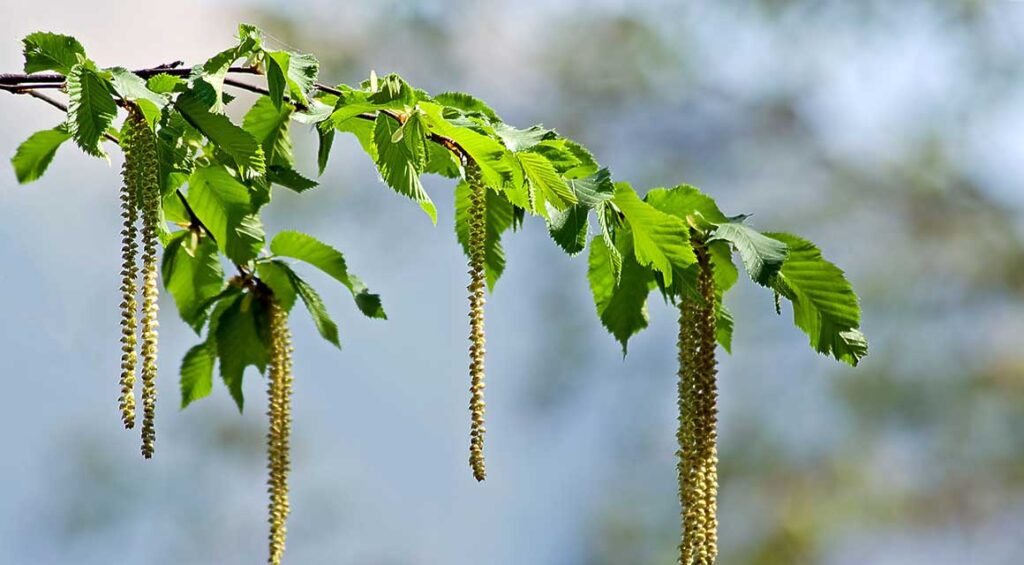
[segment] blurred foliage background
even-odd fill
[[[806,234],[846,270],[862,298],[872,354],[855,370],[808,353],[803,336],[774,314],[771,296],[742,286],[730,300],[738,325],[733,353],[721,362],[721,562],[751,564],[1016,564],[1024,553],[1024,142],[1024,2],[978,0],[685,2],[657,1],[469,2],[187,1],[170,13],[104,0],[91,18],[69,0],[58,11],[39,15],[22,6],[2,25],[4,70],[18,67],[18,38],[39,28],[77,35],[100,63],[144,66],[212,53],[229,42],[236,21],[256,22],[282,44],[319,55],[325,82],[351,82],[392,71],[431,91],[466,90],[491,103],[511,124],[543,123],[585,143],[617,177],[641,188],[693,183],[716,197],[727,213],[753,213],[756,227]],[[345,250],[353,267],[382,295],[392,320],[380,325],[359,319],[340,296],[327,302],[343,319],[344,352],[328,351],[298,322],[295,493],[287,559],[291,563],[620,565],[674,562],[678,531],[674,460],[674,315],[652,302],[652,325],[622,358],[592,312],[583,257],[566,262],[537,221],[507,240],[510,267],[489,303],[489,452],[493,478],[476,486],[465,467],[464,263],[451,231],[451,185],[436,180],[427,186],[442,213],[433,229],[414,206],[387,191],[352,141],[339,139],[321,188],[309,196],[279,195],[271,226],[304,228]],[[0,401],[0,421],[9,442],[0,469],[0,563],[252,563],[263,553],[261,379],[249,376],[250,410],[238,417],[222,390],[184,413],[176,412],[176,361],[194,338],[165,309],[158,455],[155,464],[143,464],[116,419],[116,168],[62,152],[46,180],[17,188],[12,173],[0,177],[0,249],[6,393]],[[26,135],[59,119],[38,103],[8,96],[2,103],[0,150],[9,155]],[[298,141],[312,172],[315,137],[306,131]]]

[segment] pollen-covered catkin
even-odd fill
[[[132,140],[132,152],[138,167],[139,190],[138,195],[141,204],[143,253],[142,258],[143,301],[142,310],[142,367],[141,371],[143,415],[142,432],[142,453],[146,459],[153,457],[155,446],[155,420],[158,326],[158,303],[157,229],[161,203],[158,172],[156,137],[140,113],[133,111],[128,116]]]
[[[269,564],[279,565],[285,548],[286,534],[286,523],[290,510],[288,487],[288,475],[290,468],[290,452],[292,369],[292,344],[287,322],[287,313],[273,300],[270,306],[270,331],[268,395],[268,490],[270,498],[269,507]]]
[[[697,284],[698,299],[684,297],[680,302],[679,371],[679,462],[680,500],[682,507],[682,537],[680,548],[679,563],[683,565],[712,565],[717,557],[717,415],[716,348],[717,300],[712,263],[706,245],[695,238],[693,244],[699,269]]]
[[[122,169],[123,182],[120,194],[121,212],[123,222],[121,234],[122,238],[121,299],[121,339],[120,391],[119,406],[124,426],[129,429],[134,428],[136,413],[136,404],[134,392],[136,377],[137,354],[138,306],[137,298],[138,288],[137,282],[138,274],[137,258],[138,246],[137,240],[138,200],[138,169],[136,157],[132,150],[132,128],[125,128],[125,132],[120,141],[125,157]]]
[[[470,409],[471,413],[470,454],[469,461],[476,481],[483,481],[486,476],[484,456],[484,438],[486,431],[484,424],[485,405],[484,396],[484,372],[485,348],[484,315],[485,292],[486,190],[479,167],[473,161],[466,161],[466,179],[471,189],[469,213],[469,273],[471,281],[468,286],[470,310],[470,359],[471,392]]]

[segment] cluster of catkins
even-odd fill
[[[160,196],[156,137],[141,114],[131,109],[127,117],[120,142],[125,158],[122,171],[123,183],[120,196],[123,222],[122,238],[121,337],[122,350],[120,383],[121,393],[119,404],[124,425],[130,430],[135,426],[136,404],[134,389],[139,355],[141,349],[141,364],[143,419],[142,426],[142,452],[145,458],[151,458],[154,452],[155,432],[154,427],[157,371],[158,307],[157,224],[159,220]],[[137,259],[140,235],[142,244],[141,276],[142,280],[141,335],[141,348],[139,344],[138,333],[140,315],[138,299],[139,264]],[[141,218],[141,231],[137,225]]]
[[[683,296],[680,300],[679,341],[679,386],[678,390],[679,426],[677,434],[679,449],[678,475],[682,530],[679,565],[712,565],[717,555],[717,396],[715,348],[716,344],[716,295],[713,270],[709,253],[703,242],[694,239],[693,244],[699,269],[697,284],[697,297]]]
[[[279,565],[285,548],[286,522],[290,510],[288,484],[291,421],[292,359],[293,348],[287,322],[287,312],[273,299],[270,306],[270,332],[268,378],[268,416],[269,420],[268,443],[268,491],[270,496],[269,511],[270,534],[269,538],[270,564]]]
[[[484,376],[485,340],[484,327],[486,230],[486,187],[483,181],[481,171],[474,161],[467,160],[465,167],[466,180],[470,187],[469,228],[468,246],[469,250],[469,266],[470,284],[468,285],[470,310],[470,359],[471,393],[470,406],[471,416],[470,453],[469,462],[476,480],[483,481],[486,476],[483,448],[485,431],[484,420],[485,407],[484,394]]]

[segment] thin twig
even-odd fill
[[[41,73],[35,74],[13,73],[0,74],[0,85],[16,85],[24,83],[63,83],[66,79],[65,75],[57,73]],[[177,61],[173,63],[145,69],[138,69],[131,72],[142,78],[148,78],[160,74],[166,74],[174,76],[189,76],[192,72],[192,68],[179,68],[176,64],[181,62]],[[260,74],[259,69],[252,67],[230,67],[227,72],[233,74]]]

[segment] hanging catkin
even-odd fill
[[[717,394],[715,350],[716,346],[716,294],[713,271],[710,256],[704,243],[694,238],[693,243],[699,270],[697,289],[698,299],[684,296],[680,302],[679,362],[679,430],[677,434],[679,445],[678,477],[680,494],[682,530],[679,563],[683,565],[712,565],[717,557]]]
[[[139,185],[138,196],[141,205],[143,250],[142,257],[142,363],[141,373],[143,414],[142,432],[142,453],[146,459],[153,457],[155,446],[155,410],[156,394],[158,323],[158,303],[157,228],[161,203],[158,176],[158,162],[155,135],[139,111],[130,111],[128,120],[131,150],[129,155],[138,169],[137,177]]]
[[[485,403],[484,398],[484,370],[485,348],[484,319],[485,288],[486,190],[479,167],[472,160],[467,160],[465,168],[467,181],[470,187],[469,228],[468,246],[469,250],[469,273],[471,281],[467,288],[469,292],[470,314],[470,359],[471,392],[470,409],[472,418],[470,440],[470,453],[469,462],[476,480],[483,481],[486,476],[483,448],[486,430],[484,426]]]
[[[286,521],[290,511],[288,487],[288,475],[290,467],[290,446],[292,374],[292,351],[291,337],[287,322],[287,313],[274,300],[270,303],[270,331],[268,395],[268,417],[269,421],[268,442],[268,490],[270,498],[269,507],[269,564],[279,565],[285,548],[286,534]]]
[[[123,182],[120,194],[121,212],[123,223],[121,234],[122,238],[121,299],[121,362],[119,406],[123,423],[128,430],[134,427],[136,404],[134,390],[136,376],[137,354],[138,305],[137,298],[138,287],[137,282],[138,273],[137,258],[138,247],[137,238],[138,200],[138,168],[136,158],[132,148],[132,127],[127,127],[120,141],[125,157],[122,168],[122,176]]]

